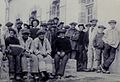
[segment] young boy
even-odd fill
[[[16,31],[15,30],[11,28],[12,29],[9,29],[10,36],[5,39],[6,50],[8,59],[9,61],[9,67],[10,79],[14,79],[14,78],[16,74],[16,79],[22,79],[20,78],[21,70],[21,63],[20,65],[21,60],[20,57],[21,59],[21,54],[17,54],[17,55],[15,54],[19,52],[13,53],[12,51],[11,53],[10,45],[20,45],[19,41],[16,37],[15,34],[16,36]],[[15,51],[14,50],[14,52],[15,52]]]
[[[116,50],[118,46],[120,41],[119,38],[119,33],[117,29],[116,28],[116,23],[118,23],[114,20],[111,20],[107,23],[110,25],[110,29],[108,29],[103,37],[103,40],[105,44],[104,53],[103,52],[104,61],[102,65],[100,66],[102,70],[103,73],[105,73],[109,74],[110,73],[109,68],[110,66],[113,62],[115,58]]]
[[[65,69],[67,61],[68,61],[68,54],[70,53],[71,49],[71,45],[70,41],[66,38],[65,37],[65,30],[59,30],[57,34],[58,36],[58,37],[55,41],[54,46],[54,50],[56,53],[54,60],[55,62],[55,70],[57,78],[59,78],[60,79],[64,74]]]
[[[96,72],[99,73],[101,72],[100,67],[102,60],[102,55],[104,47],[104,43],[102,39],[102,38],[104,34],[104,32],[103,31],[107,28],[102,25],[101,25],[99,26],[98,27],[98,31],[93,41],[93,45],[95,49],[96,53],[96,58],[95,59],[97,63],[97,68]]]

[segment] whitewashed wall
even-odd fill
[[[78,22],[78,21],[79,16],[80,8],[79,0],[61,0],[61,5],[60,14],[60,18],[63,22],[64,20],[66,24],[70,24],[69,23],[74,21],[77,22]]]
[[[38,17],[40,21],[40,19],[43,20],[47,20],[49,16],[48,15],[50,14],[46,13],[49,11],[49,0],[12,0],[12,2],[10,4],[10,21],[14,22],[16,18],[20,17],[24,22],[28,21],[29,16],[32,10],[36,9],[38,12]]]

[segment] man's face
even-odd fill
[[[10,37],[14,37],[14,35],[15,35],[13,31],[8,32],[10,33]]]
[[[92,21],[91,25],[93,26],[93,27],[97,25],[97,22],[96,21]]]
[[[20,29],[22,25],[23,24],[17,24],[17,28]]]
[[[104,29],[105,28],[99,28],[98,31],[99,33],[103,33]]]
[[[38,25],[37,21],[34,21],[33,23],[33,27],[37,27]]]
[[[71,28],[75,28],[76,25],[71,25]]]
[[[111,23],[109,24],[112,29],[114,29],[116,25],[115,23]]]
[[[44,39],[45,34],[41,34],[37,37],[39,37],[39,39]]]
[[[29,34],[28,33],[24,33],[26,34],[23,34],[23,38],[26,39],[28,39]]]
[[[62,38],[66,36],[65,35],[64,33],[60,33],[59,36],[60,37]]]
[[[55,19],[54,18],[54,23],[57,24],[58,24],[59,20]]]
[[[79,31],[83,31],[84,27],[83,26],[79,26]]]

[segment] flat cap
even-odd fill
[[[91,24],[89,23],[84,26],[86,27],[91,27]]]
[[[76,27],[77,23],[75,22],[71,22],[70,25],[75,25]]]
[[[28,29],[23,29],[21,30],[22,34],[30,34],[30,30]]]
[[[13,25],[13,23],[11,22],[7,22],[5,25],[5,26],[10,27],[14,26]]]
[[[69,25],[65,25],[64,27],[65,29],[69,29],[71,27]]]
[[[99,21],[97,19],[93,19],[89,21],[92,22],[94,21],[97,22]]]
[[[36,36],[43,34],[47,33],[46,32],[45,30],[41,29],[39,30],[38,30],[36,34],[38,35]]]
[[[106,29],[106,27],[102,25],[99,25],[98,28],[101,28]]]
[[[21,21],[17,22],[17,24],[24,24],[22,23],[24,22]]]
[[[59,18],[57,17],[55,17],[54,20],[57,19],[55,20],[59,20]]]
[[[57,34],[64,33],[67,31],[64,29],[60,29],[57,33]]]
[[[107,23],[111,24],[109,23],[115,23],[116,25],[117,21],[115,20],[111,20]]]

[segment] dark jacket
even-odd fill
[[[71,51],[71,46],[70,41],[66,38],[59,38],[59,37],[55,40],[54,45],[53,52],[54,50],[56,54],[58,51],[60,52],[64,51],[62,52],[66,52],[64,53],[67,54]]]
[[[36,37],[37,39],[37,34],[36,34],[39,29],[40,28],[31,28],[30,31],[30,37],[34,40]]]
[[[5,39],[5,42],[6,48],[11,44],[16,45],[20,45],[19,40],[15,37],[9,37]]]
[[[102,39],[102,38],[104,34],[105,33],[97,33],[97,34],[94,39],[93,44],[94,47],[98,49],[103,49],[104,47],[104,43]]]

